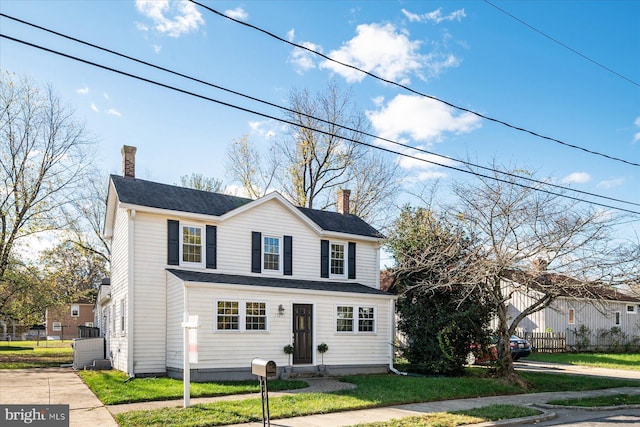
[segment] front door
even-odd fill
[[[294,345],[293,364],[311,364],[313,361],[312,342],[313,344],[312,309],[312,304],[293,304],[293,310],[294,314],[293,321],[293,335]]]

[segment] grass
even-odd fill
[[[640,371],[640,353],[625,354],[611,353],[532,353],[526,360],[586,366],[614,369],[633,370]]]
[[[486,407],[451,412],[431,413],[419,416],[404,417],[383,422],[377,422],[353,425],[352,427],[448,427],[494,421],[532,416],[542,413],[540,411],[531,408],[511,405],[491,405]]]
[[[628,386],[640,386],[640,381],[610,379],[531,372],[522,372],[522,376],[530,385],[528,391],[516,386],[506,384],[501,380],[482,376],[486,370],[477,368],[470,371],[470,375],[457,378],[433,377],[411,377],[387,375],[378,375],[345,377],[344,380],[356,384],[359,388],[332,393],[303,393],[270,399],[270,414],[273,419],[386,406],[407,403],[423,402],[484,396],[505,395],[530,392],[595,389]],[[116,415],[117,422],[122,426],[212,426],[261,420],[261,399],[246,399],[238,401],[222,401],[208,404],[196,405],[185,409],[175,408],[164,408],[159,410],[126,412]]]
[[[39,342],[33,341],[26,341],[0,342],[0,369],[16,369],[31,368],[58,367],[63,364],[70,364],[73,360],[73,351],[71,347],[71,341],[48,341],[44,340]]]
[[[619,394],[617,395],[612,395],[592,397],[586,398],[570,399],[556,400],[550,401],[547,403],[554,405],[588,407],[607,407],[625,405],[640,405],[640,395],[635,395]]]
[[[183,381],[164,377],[158,378],[137,378],[127,381],[128,377],[125,373],[118,371],[80,371],[79,374],[83,380],[90,388],[103,404],[108,405],[148,401],[179,399],[183,398]],[[204,397],[251,393],[260,391],[258,380],[252,381],[223,382],[215,383],[191,383],[191,397]],[[271,380],[269,384],[269,391],[287,390],[306,387],[307,383],[300,381],[291,381]]]

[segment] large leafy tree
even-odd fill
[[[37,275],[25,273],[32,270],[23,261],[29,257],[25,252],[28,239],[44,232],[67,228],[73,220],[65,209],[73,202],[79,199],[87,173],[92,166],[92,140],[82,123],[74,118],[74,111],[63,104],[50,87],[40,88],[33,81],[5,72],[0,77],[0,179],[2,183],[0,198],[0,317],[15,319],[18,313],[19,301],[24,302],[39,294]]]
[[[474,261],[474,238],[454,223],[449,222],[446,217],[438,218],[428,208],[413,208],[405,206],[395,222],[387,240],[387,245],[394,257],[395,265],[392,271],[399,296],[397,310],[399,315],[398,328],[408,338],[404,354],[411,363],[422,366],[431,373],[450,374],[460,374],[473,344],[482,345],[488,340],[488,325],[493,313],[480,286],[473,287],[473,277],[467,275],[466,264]]]

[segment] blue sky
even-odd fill
[[[562,46],[484,1],[201,1],[209,7],[319,52],[450,103],[571,144],[640,164],[640,1],[492,1],[495,5],[568,47]],[[333,80],[352,90],[358,107],[367,113],[374,134],[440,154],[489,166],[493,162],[537,171],[537,176],[577,189],[640,203],[640,168],[573,149],[496,124],[337,65],[184,1],[111,1],[3,0],[0,12],[269,102],[285,105],[288,93],[295,88],[317,92]],[[281,123],[168,90],[0,38],[0,68],[50,84],[61,98],[74,107],[98,142],[98,166],[110,173],[120,173],[122,144],[137,145],[137,177],[173,184],[183,175],[199,173],[229,181],[225,174],[226,149],[231,141],[246,135],[261,148],[284,136]],[[75,44],[1,17],[1,33],[240,106],[278,116],[276,110]],[[421,162],[398,159],[407,176],[405,189],[413,190],[434,180],[471,179],[467,175]],[[630,230],[640,232],[640,218],[636,215]],[[639,206],[619,205],[637,211]]]

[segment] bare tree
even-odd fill
[[[0,77],[0,178],[2,185],[0,196],[0,314],[17,298],[18,281],[12,280],[20,272],[11,270],[21,256],[16,252],[18,244],[27,237],[49,230],[58,230],[69,225],[70,221],[63,208],[70,202],[76,200],[87,172],[91,166],[92,142],[83,124],[73,118],[73,111],[62,103],[50,87],[41,89],[27,78],[19,78],[6,72]]]
[[[228,153],[227,171],[242,187],[250,197],[261,197],[267,190],[276,189],[295,204],[299,206],[325,210],[336,206],[337,192],[340,188],[352,190],[351,212],[370,222],[387,222],[390,218],[389,209],[400,189],[399,166],[389,157],[361,144],[368,139],[369,122],[364,114],[356,108],[350,91],[344,91],[333,81],[325,90],[313,95],[306,90],[293,90],[289,97],[289,109],[285,118],[294,125],[289,126],[287,137],[270,148],[267,162],[262,162],[259,152],[249,142],[247,137],[233,142]]]
[[[453,284],[469,290],[462,295],[473,295],[473,290],[480,290],[496,311],[498,342],[498,372],[516,381],[521,381],[514,371],[508,340],[524,318],[548,306],[560,295],[595,296],[598,288],[610,290],[613,286],[625,283],[637,283],[640,276],[638,248],[622,243],[614,238],[615,215],[564,197],[543,184],[537,184],[514,177],[507,177],[496,172],[494,177],[478,177],[474,182],[456,183],[451,187],[457,201],[443,208],[455,227],[463,227],[473,243],[459,272],[452,268],[446,277],[450,283],[423,281],[414,285],[436,290],[445,289]],[[508,310],[509,302],[517,292],[527,296],[529,304],[510,320]],[[432,268],[434,260],[425,258],[423,265]]]
[[[267,157],[264,161],[263,158],[249,140],[248,136],[246,135],[241,138],[232,141],[227,152],[227,164],[226,166],[227,174],[234,182],[238,182],[248,197],[256,199],[261,197],[271,190],[279,163],[272,146]]]
[[[279,145],[285,161],[284,170],[280,177],[280,183],[286,195],[298,206],[320,209],[326,209],[335,203],[334,193],[349,182],[349,169],[365,155],[364,148],[356,143],[365,139],[362,133],[368,130],[367,122],[364,114],[356,110],[351,100],[351,92],[341,90],[333,81],[325,90],[312,97],[307,90],[292,90],[289,99],[289,107],[293,112],[288,113],[286,117],[297,125],[291,127],[289,139]],[[343,126],[354,130],[346,130]]]
[[[214,192],[219,193],[224,191],[224,184],[222,180],[210,177],[207,177],[202,174],[197,173],[193,173],[190,175],[184,175],[180,177],[180,186],[194,189],[203,191]]]

